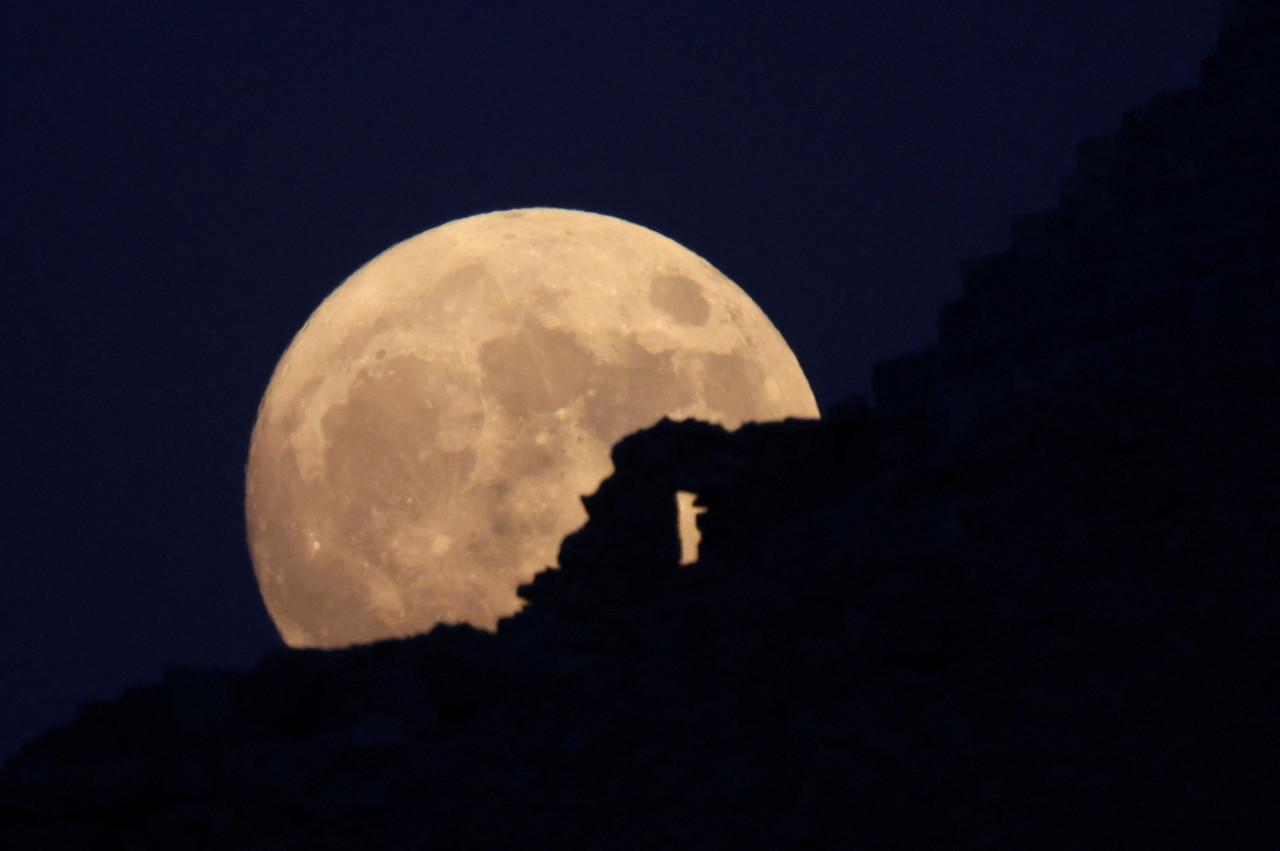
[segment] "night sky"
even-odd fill
[[[69,720],[80,703],[158,678],[166,664],[252,666],[262,651],[281,644],[260,600],[244,541],[243,470],[256,409],[277,360],[312,310],[354,269],[395,242],[452,219],[497,209],[556,205],[614,215],[664,233],[707,259],[752,295],[793,347],[824,410],[849,394],[869,395],[871,364],[933,342],[936,309],[959,294],[958,260],[1003,250],[1014,214],[1052,207],[1079,140],[1113,131],[1123,110],[1162,90],[1192,86],[1218,34],[1219,0],[977,0],[622,3],[599,0],[588,4],[449,2],[389,4],[165,3],[74,4],[10,2],[0,7],[0,241],[3,539],[0,585],[0,758],[51,725]]]

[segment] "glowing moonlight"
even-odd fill
[[[357,271],[318,307],[280,360],[261,403],[247,462],[246,509],[250,551],[264,601],[286,644],[334,647],[427,631],[439,622],[468,622],[488,629],[521,607],[515,588],[555,561],[560,541],[586,520],[579,496],[591,493],[611,470],[609,449],[622,437],[663,417],[705,419],[733,428],[747,421],[818,416],[814,397],[792,352],[764,314],[744,292],[703,259],[655,232],[615,218],[567,209],[524,209],[480,215],[448,223],[395,245]]]

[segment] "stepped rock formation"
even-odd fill
[[[853,399],[826,420],[750,425],[731,433],[701,422],[659,423],[614,447],[615,472],[587,502],[588,524],[564,541],[560,564],[521,589],[529,605],[492,634],[461,626],[340,651],[270,651],[252,672],[179,668],[112,701],[85,704],[75,722],[33,740],[0,771],[0,848],[393,848],[604,847],[1275,848],[1280,837],[1280,157],[1280,2],[1228,2],[1222,37],[1197,89],[1162,94],[1125,115],[1116,134],[1084,143],[1057,210],[1016,218],[1008,252],[963,265],[964,297],[941,310],[938,345],[876,367],[873,405]],[[694,491],[703,507],[699,561],[680,567],[674,493]]]

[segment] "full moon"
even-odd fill
[[[587,519],[581,501],[611,472],[610,449],[620,438],[663,418],[698,418],[735,428],[745,422],[819,416],[815,400],[796,358],[767,317],[743,291],[701,257],[649,229],[608,216],[561,209],[535,208],[488,213],[450,222],[394,245],[354,273],[315,310],[281,358],[268,385],[253,429],[246,472],[246,515],[250,553],[264,602],[285,643],[295,647],[338,647],[429,631],[435,624],[465,622],[487,629],[522,607],[516,588],[556,562],[560,541]]]

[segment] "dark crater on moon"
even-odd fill
[[[482,386],[485,393],[497,399],[509,414],[517,418],[554,411],[567,405],[577,398],[592,368],[593,360],[590,353],[577,343],[572,334],[561,330],[548,328],[530,318],[514,333],[485,342],[480,348],[480,362],[484,369]]]
[[[650,289],[650,302],[680,324],[690,327],[699,327],[706,324],[710,316],[710,307],[702,293],[701,288],[696,282],[683,275],[662,275],[652,278]]]

